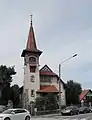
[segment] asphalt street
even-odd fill
[[[30,120],[92,120],[92,113],[87,113],[89,114],[82,114],[70,116],[48,116],[40,117],[42,116],[38,117],[35,117]]]

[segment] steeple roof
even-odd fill
[[[31,24],[29,32],[27,44],[26,49],[32,51],[38,50],[37,49],[35,38],[34,31],[32,24],[32,21]]]
[[[32,19],[31,18],[31,23],[29,31],[29,33],[27,43],[25,51],[24,49],[21,56],[24,57],[26,53],[36,53],[40,55],[41,55],[42,51],[38,50],[37,47],[35,37],[34,31],[32,23]]]

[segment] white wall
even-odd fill
[[[39,69],[37,65],[36,72],[34,73],[30,73],[29,64],[27,64],[24,68],[25,73],[24,76],[24,92],[26,88],[27,90],[28,88],[28,92],[29,102],[32,101],[34,101],[36,97],[36,90],[37,92],[40,88],[40,84],[39,75]],[[33,98],[31,95],[31,90],[34,89],[35,91],[35,95]],[[31,75],[35,75],[33,76],[35,77],[34,82],[31,82]]]
[[[62,105],[66,105],[65,90],[62,82],[61,83],[61,93],[62,91],[61,96],[61,103]],[[59,82],[57,82],[57,77],[53,77],[52,81],[52,85],[55,85],[58,90],[59,90]]]

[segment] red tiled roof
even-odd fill
[[[30,28],[27,42],[26,49],[24,49],[21,55],[23,57],[24,57],[26,53],[27,54],[30,53],[28,54],[32,53],[36,53],[40,55],[41,55],[42,51],[38,50],[37,47],[35,37],[34,30],[32,24],[31,24]]]
[[[84,99],[84,98],[87,94],[89,91],[90,90],[83,90],[79,97],[80,97],[80,101]]]
[[[49,85],[42,85],[41,87],[40,85],[40,90],[45,89],[45,88],[51,86]]]
[[[53,85],[46,87],[43,89],[37,91],[37,92],[48,93],[58,93],[59,92],[55,86]]]
[[[32,24],[31,24],[29,32],[27,44],[26,49],[31,50],[37,50],[36,42],[35,39],[34,32]]]

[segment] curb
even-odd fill
[[[35,118],[40,117],[38,118],[43,117],[41,118],[48,117],[52,117],[57,116],[61,116],[61,114],[52,114],[50,115],[42,115],[36,116],[32,116],[32,118]]]

